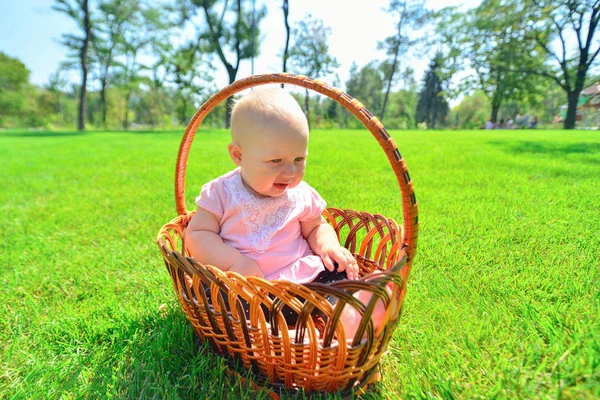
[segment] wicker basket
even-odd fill
[[[406,165],[393,141],[381,123],[359,101],[321,81],[290,74],[270,74],[254,76],[239,80],[215,94],[198,110],[187,127],[180,146],[176,168],[175,195],[178,216],[161,228],[157,241],[184,312],[199,337],[209,344],[210,348],[227,359],[231,365],[242,365],[253,372],[254,380],[261,386],[276,391],[351,391],[365,387],[378,376],[380,358],[385,351],[400,316],[410,268],[416,252],[418,224],[416,200]],[[206,115],[220,103],[236,93],[255,86],[274,83],[292,84],[316,91],[333,99],[353,113],[375,137],[386,154],[400,186],[403,211],[403,226],[381,215],[333,208],[326,209],[323,215],[339,235],[340,242],[354,254],[360,267],[360,279],[353,281],[348,280],[325,284],[314,283],[298,284],[282,281],[270,281],[255,277],[245,277],[233,272],[224,272],[213,266],[200,264],[188,255],[185,245],[185,230],[195,211],[187,211],[185,205],[185,174],[189,151],[196,132]],[[350,305],[361,313],[362,318],[354,340],[347,339],[344,327],[338,320],[344,305]],[[385,303],[386,312],[378,330],[374,329],[371,315],[379,298]],[[281,310],[284,305],[291,307],[299,316],[295,326],[287,326]],[[364,304],[351,295],[358,290],[364,290],[374,293],[369,304]],[[324,296],[337,296],[336,307],[330,304]],[[204,289],[210,287],[212,301],[207,300]],[[392,296],[383,289],[391,282]],[[191,277],[192,287],[186,284],[185,274]],[[249,317],[245,315],[243,302],[249,311]]]

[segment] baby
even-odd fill
[[[309,129],[305,116],[295,99],[281,88],[256,88],[240,99],[232,109],[231,124],[232,141],[228,146],[229,155],[238,168],[204,185],[196,201],[198,208],[187,228],[187,243],[190,254],[201,263],[215,266],[225,271],[234,271],[244,276],[256,276],[271,280],[287,280],[297,283],[318,282],[325,283],[346,279],[358,279],[359,267],[351,253],[339,244],[336,233],[321,215],[326,204],[319,194],[303,180],[308,152]],[[353,337],[360,321],[355,310],[347,306],[341,316],[348,337]],[[282,311],[289,325],[295,323],[297,315],[288,308]],[[383,315],[383,304],[379,302],[373,315]],[[370,293],[356,294],[365,303],[370,299]]]

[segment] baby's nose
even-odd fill
[[[287,165],[286,165],[282,173],[282,175],[286,176],[294,176],[295,174],[295,167],[293,164],[289,164]]]

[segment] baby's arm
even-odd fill
[[[307,221],[301,222],[301,229],[303,237],[306,239],[313,252],[321,257],[326,268],[330,271],[334,270],[334,262],[338,262],[338,271],[346,271],[348,279],[358,279],[358,266],[356,261],[350,252],[345,248],[339,244],[337,236],[334,230],[325,220],[322,215]]]
[[[192,256],[201,263],[215,266],[224,271],[233,271],[245,276],[256,276],[263,277],[262,271],[254,260],[244,255],[239,251],[233,247],[223,242],[222,238],[219,236],[220,226],[218,217],[200,206],[187,227],[186,236],[187,248]]]

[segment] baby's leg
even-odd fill
[[[362,320],[361,315],[353,306],[346,305],[340,317],[340,320],[345,330],[347,340],[353,340],[355,335]],[[378,298],[375,307],[372,313],[372,319],[375,331],[377,331],[381,326],[385,313],[386,309],[382,300]],[[361,301],[367,307],[373,295],[370,291],[360,290],[354,294],[354,297]],[[391,284],[387,284],[385,291],[391,296]]]
[[[343,325],[346,335],[346,339],[352,341],[357,331],[362,319],[361,314],[352,306],[346,305],[342,311],[339,322]],[[337,262],[334,271],[324,271],[312,282],[327,283],[347,279],[346,272],[337,272]],[[372,314],[374,329],[377,330],[381,325],[386,310],[383,301],[378,299]],[[363,290],[355,292],[354,297],[367,306],[371,299],[373,293]],[[335,307],[338,298],[327,296],[328,301]],[[391,296],[391,283],[386,286],[387,293]]]

